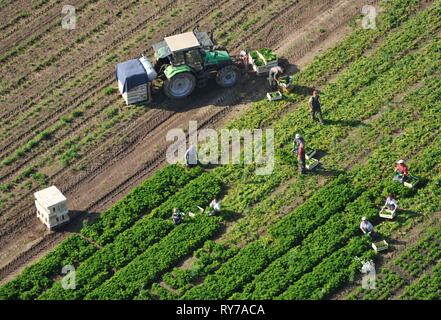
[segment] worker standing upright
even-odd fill
[[[315,121],[316,117],[315,119],[316,114],[320,123],[320,124],[324,124],[321,111],[321,107],[320,96],[319,97],[318,92],[315,88],[313,91],[313,93],[309,100],[309,107],[312,120]]]
[[[239,54],[242,66],[245,71],[248,71],[249,65],[249,60],[248,56],[247,51],[243,50],[241,50]]]
[[[195,146],[193,145],[191,145],[187,151],[186,150],[185,157],[186,163],[188,167],[192,167],[197,165],[198,163],[198,159],[197,150]]]
[[[278,86],[278,81],[284,71],[282,67],[278,66],[275,66],[271,68],[269,72],[269,78],[268,78],[270,89],[271,87],[271,91],[273,91],[277,90]]]
[[[303,138],[300,134],[296,134],[294,142],[296,146],[297,150],[298,169],[300,174],[304,174],[305,170],[306,161],[305,154],[305,142]]]

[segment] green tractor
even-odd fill
[[[225,88],[234,86],[238,81],[240,74],[239,70],[234,60],[225,49],[216,47],[206,32],[189,32],[181,34],[175,35],[166,38],[153,46],[155,59],[154,68],[157,74],[157,78],[162,80],[164,93],[170,98],[175,99],[181,99],[187,97],[194,91],[196,87],[202,87],[206,85],[208,79],[215,75],[217,84]]]

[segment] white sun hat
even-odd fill
[[[400,159],[400,160],[396,162],[399,164],[403,164],[404,162],[404,160]]]
[[[368,219],[366,217],[362,217],[362,221],[366,221]]]
[[[297,139],[301,138],[301,135],[297,133],[295,136],[296,140]]]

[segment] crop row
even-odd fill
[[[190,170],[184,168],[176,165],[172,165],[164,168],[155,173],[152,177],[133,190],[109,209],[101,214],[99,218],[91,224],[84,227],[81,231],[82,234],[101,245],[112,241],[116,235],[128,228],[143,215],[147,214],[153,209],[159,206],[171,196],[202,172],[198,168]]]
[[[308,265],[314,265],[314,258],[310,261],[302,263],[306,266],[294,266],[293,269],[294,275],[285,269],[283,269],[287,264],[283,265],[283,262],[280,261],[275,263],[274,269],[269,268],[266,274],[269,283],[264,282],[260,285],[259,281],[266,276],[260,277],[262,278],[257,277],[255,282],[255,286],[259,286],[263,291],[271,294],[274,289],[270,284],[273,283],[274,278],[276,283],[279,275],[276,270],[279,266],[279,271],[282,278],[279,284],[282,284],[282,288],[294,277],[296,271],[302,270],[302,268],[308,269]],[[362,200],[361,198],[355,202],[355,205],[347,210],[352,210],[354,220],[359,218],[360,213],[356,214],[359,210],[368,216],[377,216],[377,211],[372,207],[372,203],[366,202],[366,199]],[[361,171],[355,170],[356,172],[360,173],[360,176],[370,176],[370,179],[377,180],[379,174],[380,174],[384,171],[383,168],[378,168],[375,175],[372,169],[367,168]],[[419,103],[423,104],[430,106],[432,102],[428,95],[422,95],[422,97],[426,97],[426,99],[422,99]],[[373,192],[371,196],[381,195],[381,189],[382,185],[378,185],[375,191],[370,188],[370,192]],[[256,292],[256,298],[268,298],[268,296],[259,296],[259,292]],[[248,290],[248,294],[256,291],[255,287],[251,287],[252,288]],[[356,226],[356,222],[352,221],[353,224],[351,228],[347,229],[354,231],[354,226]],[[388,160],[386,158],[384,162],[386,165],[388,161],[390,164],[393,160],[393,158]],[[232,297],[236,298],[241,298],[243,297],[250,298],[250,296],[243,296],[240,295]],[[404,191],[409,189],[403,188],[399,188],[400,193],[404,193]],[[338,235],[344,238],[344,232],[337,232]],[[307,261],[306,257],[309,253],[305,253],[306,256],[299,260]],[[285,261],[289,261],[290,256],[288,255],[284,257]],[[409,143],[409,147],[407,152],[411,152],[413,149]],[[422,125],[423,127],[428,123],[423,121]],[[308,248],[308,243],[301,247],[304,247]],[[337,230],[341,230],[335,225],[334,226]],[[309,256],[314,256],[310,251]],[[425,88],[420,90],[425,92]],[[434,96],[436,102],[436,92]],[[390,144],[386,143],[389,147],[390,150]],[[387,187],[388,182],[384,183]],[[397,188],[401,185],[396,184]],[[346,215],[347,220],[349,215],[349,214]],[[319,241],[316,243],[321,244],[321,242]],[[336,239],[337,243],[340,239]],[[332,245],[332,241],[330,241],[330,245]],[[417,141],[419,139],[414,139]],[[427,118],[430,119],[430,116]],[[402,153],[404,150],[401,150]],[[298,276],[300,273],[297,273]],[[339,222],[342,223],[342,221]],[[332,237],[329,238],[332,239]]]
[[[241,249],[239,253],[229,260],[218,270],[212,275],[207,276],[202,284],[191,289],[184,294],[183,299],[225,299],[243,285],[251,280],[254,275],[265,267],[273,260],[288,250],[290,246],[298,244],[307,234],[311,232],[329,217],[339,211],[351,200],[358,196],[358,192],[354,191],[347,177],[341,176],[322,188],[302,205],[289,214],[270,230],[271,237],[267,237],[252,243]]]
[[[75,290],[66,290],[62,287],[61,282],[57,282],[49,289],[42,294],[38,299],[52,300],[56,300],[60,299],[64,300],[79,299],[83,298],[86,294],[100,285],[114,274],[114,270],[118,270],[126,265],[140,254],[149,248],[153,244],[158,242],[172,230],[172,222],[159,219],[152,218],[137,224],[116,237],[115,241],[99,250],[93,255],[83,262],[76,270],[76,286]]]
[[[197,259],[190,269],[186,269],[174,268],[173,272],[162,276],[166,284],[178,290],[182,290],[189,289],[189,283],[196,281],[197,279],[215,271],[221,267],[223,263],[224,263],[236,254],[240,250],[234,247],[230,248],[212,241],[207,241],[202,248],[198,249],[193,256]]]
[[[377,217],[378,210],[372,205],[379,201],[375,198],[383,193],[381,189],[394,190],[396,195],[403,195],[410,189],[402,188],[400,184],[386,182],[378,184],[366,193],[352,204],[348,206],[343,216],[337,215],[332,218],[332,222],[328,220],[330,230],[335,230],[335,233],[328,235],[326,233],[327,228],[323,226],[324,229],[322,237],[328,241],[314,241],[305,241],[305,245],[300,248],[295,248],[290,252],[273,263],[262,273],[256,277],[252,283],[248,284],[242,294],[235,296],[236,298],[255,299],[272,297],[289,283],[293,281],[312,265],[313,267],[315,261],[335,248],[334,245],[343,242],[358,229],[353,227],[357,224],[353,219],[358,220],[361,212],[370,219]],[[361,175],[367,174],[372,178],[378,178],[382,173],[374,171],[370,168],[366,168],[362,171],[354,170]],[[431,100],[436,102],[436,91],[433,98],[426,95],[424,99],[418,101],[430,106]],[[425,87],[417,91],[421,94],[425,93],[428,88]],[[407,108],[403,108],[400,114],[405,113]],[[315,251],[310,251],[309,246],[312,246]],[[342,229],[349,221],[346,230]],[[402,148],[400,152],[406,152]],[[318,235],[320,235],[319,229],[317,229]],[[327,246],[321,246],[324,242]],[[422,159],[427,158],[422,155]],[[418,95],[416,92],[412,95]],[[296,261],[301,263],[295,264]]]
[[[290,151],[290,141],[296,132],[301,131],[308,140],[308,144],[319,148],[325,150],[329,148],[329,146],[333,146],[333,140],[343,136],[350,130],[350,127],[340,126],[327,126],[318,129],[313,127],[304,128],[304,123],[306,116],[306,105],[304,110],[296,110],[287,117],[276,123],[276,134],[280,136],[280,132],[287,133],[281,138],[276,139],[277,146],[286,146],[286,153],[288,156],[282,158],[292,158]],[[354,113],[354,110],[361,110],[365,115],[368,111],[372,114],[383,105],[387,95],[380,95],[375,101],[376,105],[369,104],[370,108],[364,108],[360,107],[361,101],[352,105],[345,102],[345,103],[334,105],[328,117],[330,120],[335,119],[336,123],[342,119],[350,124],[351,122],[358,123],[362,117],[360,114]],[[354,78],[364,69],[361,67],[352,71],[347,78],[353,78],[353,82],[358,79],[364,80],[360,77]],[[375,92],[368,92],[374,94],[381,93],[384,88],[384,84],[382,83],[376,86]],[[409,76],[405,78],[407,82],[419,80],[413,74],[409,74]],[[395,95],[396,86],[388,92],[389,97]],[[405,90],[408,84],[404,81],[398,89]],[[368,103],[371,99],[367,91],[363,97]],[[382,78],[385,83],[387,83],[389,74]],[[342,85],[339,91],[343,94],[346,90]],[[395,70],[395,78],[400,73]],[[407,67],[403,62],[402,68]],[[419,77],[424,76],[421,71]],[[266,105],[269,109],[272,105]],[[247,119],[243,123],[248,123]],[[320,133],[320,137],[316,135]],[[391,60],[391,65],[394,63]],[[348,100],[352,99],[349,96]],[[249,114],[246,118],[249,119]],[[280,154],[279,150],[277,153]]]
[[[182,224],[174,229],[164,238],[158,243],[152,246],[136,258],[125,267],[116,272],[115,275],[98,288],[86,295],[85,299],[128,299],[133,298],[139,294],[141,290],[153,282],[162,273],[178,262],[213,236],[219,230],[221,218],[215,217],[201,216],[190,222]]]
[[[368,194],[363,194],[362,196],[347,206],[345,210],[334,215],[305,239],[300,246],[295,247],[273,262],[261,273],[254,278],[253,281],[246,285],[241,293],[233,295],[233,299],[269,299],[277,296],[292,283],[297,280],[305,273],[309,271],[325,257],[330,255],[336,250],[346,245],[348,241],[355,233],[358,229],[357,224],[359,221],[360,212],[370,219],[375,218],[378,212],[372,205]]]
[[[441,258],[441,229],[418,241],[417,245],[406,251],[406,253],[402,255],[398,259],[393,262],[400,267],[414,277],[418,276],[431,265],[433,264]]]
[[[53,251],[40,260],[35,264],[27,268],[17,277],[0,288],[0,300],[13,299],[31,299],[37,296],[52,285],[55,277],[61,273],[64,266],[71,265],[77,265],[91,256],[96,252],[96,248],[87,241],[77,235],[72,235],[67,239]]]
[[[211,175],[205,173],[194,179],[174,195],[170,196],[163,204],[153,210],[152,213],[139,220],[131,227],[116,236],[115,240],[105,246],[83,263],[80,266],[76,272],[77,282],[77,286],[76,290],[68,292],[62,289],[61,284],[57,283],[39,298],[44,299],[80,299],[85,297],[89,293],[97,288],[114,275],[115,270],[119,270],[130,264],[133,260],[167,235],[172,230],[172,223],[170,219],[173,208],[175,207],[185,212],[192,210],[196,213],[197,206],[203,206],[208,205],[211,199],[219,194],[221,190],[221,184],[219,180]],[[188,217],[185,219],[192,219]]]
[[[355,264],[346,259],[346,265],[342,264],[340,260],[332,257],[327,258],[322,266],[315,267],[312,273],[305,275],[298,281],[293,284],[289,289],[278,298],[285,299],[318,299],[326,297],[340,287],[343,283],[353,279],[353,275],[357,268]],[[365,290],[364,299],[385,299],[405,284],[406,280],[396,273],[387,269],[383,269],[381,278],[376,283],[375,290]],[[418,160],[422,159],[421,153],[413,162],[418,163]],[[363,260],[373,257],[368,255],[361,258]],[[372,216],[379,211],[371,210]],[[437,145],[432,145],[431,148],[437,148]],[[378,220],[373,217],[370,217],[373,221]],[[364,212],[363,207],[359,210]],[[318,282],[320,278],[324,281]],[[368,192],[373,192],[370,188]],[[430,175],[430,172],[425,173]]]
[[[373,251],[369,251],[369,240],[361,238],[353,238],[345,247],[337,251],[320,263],[312,272],[305,275],[298,281],[293,284],[277,298],[287,300],[322,299],[339,288],[350,279],[360,267],[360,262],[355,257],[359,257],[362,261],[372,258],[374,254]]]
[[[419,276],[420,273],[428,268],[437,261],[437,256],[439,256],[439,226],[438,228],[427,231],[423,237],[413,246],[405,250],[397,259],[392,261],[390,267],[383,267],[377,275],[375,290],[363,290],[363,288],[358,288],[347,297],[350,299],[363,299],[370,300],[387,299],[400,289],[404,287],[411,277]],[[412,203],[425,203],[425,192],[431,193],[439,188],[437,182],[430,183],[422,189],[414,196],[409,199]],[[417,256],[417,261],[419,272],[411,274],[413,270],[412,265],[413,261],[408,259]],[[410,274],[398,273],[392,270],[397,270],[397,267],[407,271]],[[419,156],[415,164],[425,159],[423,151]],[[430,149],[436,149],[440,147],[439,143],[430,146]],[[433,204],[438,206],[441,205],[439,198]],[[422,253],[426,255],[426,251],[429,257],[420,256]],[[432,170],[428,170],[424,174],[430,174]],[[431,248],[428,253],[425,248]],[[399,216],[398,219],[404,219]],[[381,231],[381,224],[379,228]]]
[[[422,276],[419,280],[406,287],[404,292],[400,299],[406,300],[410,299],[415,300],[415,299],[422,300],[439,300],[441,297],[441,261],[438,261],[437,265],[432,269],[430,274],[426,274]]]
[[[389,38],[388,33],[402,24],[416,11],[421,2],[418,0],[399,0],[384,4],[385,8],[379,18],[385,23],[380,23],[376,29],[366,29],[360,28],[351,34],[336,46],[318,57],[302,71],[294,75],[293,82],[304,86],[315,86],[343,68],[347,64],[362,58],[364,51],[374,44],[376,40],[385,37],[384,44],[387,44]],[[275,115],[286,107],[286,103],[282,102],[274,103],[269,103],[265,101],[260,101],[253,104],[253,108],[244,115],[232,121],[229,127],[246,128],[258,128],[265,124]],[[289,95],[289,102],[297,102],[302,100],[303,96]]]
[[[438,65],[434,63],[439,58],[438,41],[432,42],[430,46],[425,47],[422,51],[406,55],[401,54],[409,48],[415,48],[415,43],[419,38],[430,37],[430,26],[441,24],[441,2],[438,6],[419,14],[413,19],[404,24],[400,29],[386,39],[387,41],[383,47],[379,48],[373,56],[357,60],[348,70],[338,77],[336,82],[325,87],[322,96],[323,110],[328,121],[356,126],[362,118],[376,113],[385,102],[390,101],[399,92],[404,92],[409,85],[426,76]],[[278,153],[283,159],[283,154],[289,152],[289,142],[296,131],[302,130],[305,136],[312,136],[324,142],[328,142],[329,130],[342,130],[333,125],[330,129],[324,129],[314,126],[304,128],[304,122],[307,115],[306,103],[301,105],[301,112],[293,112],[275,126],[277,143],[287,146]],[[428,30],[421,29],[417,26],[425,26]]]
[[[403,64],[399,66],[403,69],[405,68],[408,62],[409,61],[404,61],[407,63],[403,63]],[[407,83],[405,81],[403,85],[403,90],[407,85]],[[407,25],[406,32],[408,32],[410,28],[409,25],[408,27]],[[411,79],[415,78],[410,74],[409,77]],[[380,101],[377,103],[381,103],[381,99],[379,97],[378,101]],[[403,46],[399,46],[400,50],[402,50]],[[384,85],[379,85],[378,87],[379,89]],[[395,74],[399,74],[398,73],[394,68]],[[422,72],[421,75],[422,77],[424,74],[424,72]],[[418,21],[419,24],[422,21]],[[416,32],[414,35],[417,36]],[[398,70],[400,70],[399,68]],[[374,68],[373,69],[374,71]],[[367,98],[367,95],[366,96]]]

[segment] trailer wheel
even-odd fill
[[[216,81],[218,85],[223,87],[226,88],[234,86],[238,81],[239,77],[239,70],[236,66],[232,65],[228,65],[219,70],[216,76]]]
[[[164,86],[164,91],[167,96],[172,99],[181,99],[186,97],[191,94],[194,90],[196,86],[196,80],[193,74],[188,72],[180,73],[165,81]]]

